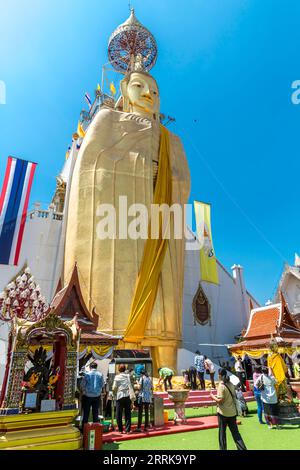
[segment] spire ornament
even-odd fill
[[[109,40],[108,49],[108,55],[110,63],[115,70],[124,74],[134,71],[143,72],[149,72],[155,64],[157,59],[157,46],[156,41],[151,32],[140,23],[137,19],[133,8],[132,7],[130,17],[113,32]]]

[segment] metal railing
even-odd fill
[[[49,209],[44,210],[36,206],[34,210],[28,212],[27,214],[27,218],[31,220],[36,218],[43,219],[50,219],[60,221],[64,220],[63,219],[63,213],[54,211],[54,208],[49,207]]]

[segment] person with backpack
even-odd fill
[[[90,371],[85,373],[81,383],[82,397],[82,407],[83,411],[82,430],[87,422],[88,423],[90,411],[92,407],[93,423],[99,423],[99,410],[101,397],[101,393],[104,385],[104,381],[103,374],[97,371],[97,364],[94,362],[89,365]]]
[[[136,432],[140,432],[143,430],[141,429],[142,423],[143,413],[145,410],[145,422],[144,431],[147,432],[149,428],[149,409],[152,402],[153,394],[153,386],[152,381],[144,368],[141,373],[141,377],[138,383],[139,391],[137,399],[138,407],[138,424]]]
[[[256,387],[260,390],[261,394],[261,399],[263,403],[265,419],[268,425],[269,429],[271,429],[275,426],[280,429],[279,423],[279,419],[278,398],[276,390],[276,380],[271,371],[267,367],[263,367],[261,376],[256,382]]]
[[[238,410],[236,401],[235,389],[234,385],[230,382],[226,369],[219,369],[219,383],[217,391],[217,396],[211,393],[209,397],[217,403],[217,409],[219,429],[219,444],[220,450],[227,450],[227,445],[226,430],[228,425],[238,450],[247,450],[247,449],[238,429],[236,418],[238,414]]]

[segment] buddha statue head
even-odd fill
[[[278,344],[276,340],[276,339],[273,338],[273,334],[271,337],[271,340],[269,346],[271,352],[273,353],[277,353],[278,351]]]
[[[121,88],[123,103],[123,111],[149,118],[159,119],[160,104],[160,100],[158,86],[155,79],[149,73],[138,71],[133,71],[121,81]]]

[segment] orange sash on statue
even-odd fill
[[[127,327],[123,340],[124,342],[139,343],[144,337],[147,326],[151,316],[157,293],[159,280],[167,246],[168,240],[163,237],[163,230],[167,230],[168,226],[163,227],[163,217],[160,213],[159,228],[159,235],[158,239],[151,239],[151,221],[150,219],[148,230],[148,238],[146,242],[140,269],[136,285]],[[161,125],[161,131],[158,174],[154,195],[154,204],[160,205],[166,203],[170,208],[172,199],[172,179],[170,157],[170,145],[169,132],[165,127]]]

